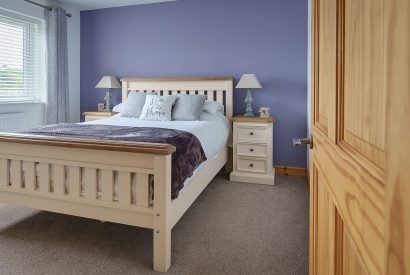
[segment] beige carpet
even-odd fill
[[[308,252],[308,192],[303,178],[277,176],[276,186],[267,186],[229,182],[223,176],[218,176],[205,190],[172,231],[172,265],[168,274],[293,274],[298,275],[307,274]],[[152,274],[152,231],[129,226],[107,223],[75,217],[0,204],[0,274]]]

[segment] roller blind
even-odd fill
[[[34,20],[30,18],[25,19],[25,17],[16,14],[14,18],[10,16],[5,16],[0,12],[0,102],[40,101],[44,85],[43,73],[44,63],[44,51],[42,39],[42,22],[38,20]]]

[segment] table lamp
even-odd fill
[[[250,89],[255,88],[262,88],[261,84],[260,83],[256,77],[255,74],[243,74],[241,78],[236,87],[237,88],[244,88],[248,89],[247,94],[245,99],[246,107],[246,112],[243,116],[251,116],[249,117],[255,116],[252,110],[252,105],[253,99],[251,94]]]
[[[115,77],[111,76],[106,76],[102,77],[95,87],[96,88],[101,88],[108,89],[105,98],[104,96],[105,103],[105,107],[104,111],[107,112],[111,112],[112,108],[112,104],[111,100],[112,96],[111,91],[110,89],[117,88],[121,88],[121,85]]]

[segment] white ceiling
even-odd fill
[[[59,0],[59,2],[74,5],[78,7],[82,10],[89,10],[107,8],[124,6],[135,5],[164,2],[171,1],[177,1],[175,0]]]

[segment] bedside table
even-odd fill
[[[274,185],[274,173],[272,161],[273,125],[274,121],[273,117],[254,117],[234,116],[233,119],[233,170],[230,175],[230,180],[233,181],[262,184]]]
[[[114,112],[84,112],[83,114],[85,117],[85,121],[92,121],[107,118],[112,116],[118,113]]]

